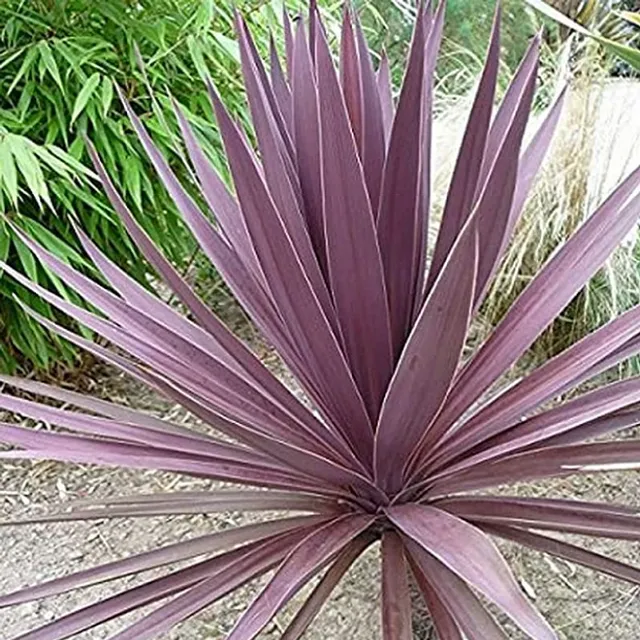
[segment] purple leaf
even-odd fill
[[[336,554],[371,525],[375,518],[364,515],[362,516],[346,516],[329,523],[304,539],[288,556],[278,569],[273,577],[244,613],[227,637],[227,640],[250,640],[255,637],[282,606],[316,573]]]
[[[56,434],[19,427],[5,423],[0,423],[0,442],[28,449],[21,457],[30,458],[146,469],[157,469],[227,481],[282,489],[295,488],[296,484],[295,476],[262,466],[240,464],[226,460],[218,460],[207,457],[168,451],[150,447],[84,437]],[[12,457],[20,457],[21,452],[14,452],[18,455]],[[322,490],[319,484],[318,491]]]
[[[292,100],[291,91],[283,70],[273,37],[270,38],[270,63],[271,81],[275,97],[279,108],[288,130],[293,132],[292,121]]]
[[[142,445],[183,453],[191,453],[247,464],[268,464],[270,459],[232,444],[219,441],[207,441],[194,437],[151,429],[94,416],[58,409],[37,403],[6,395],[0,393],[0,407],[9,411],[87,434],[95,435]]]
[[[319,13],[317,4],[317,0],[309,0],[308,22],[309,26],[309,47],[310,53],[314,68],[316,64],[317,39],[319,28]]]
[[[572,563],[577,563],[589,568],[635,584],[640,584],[640,569],[562,541],[535,533],[511,527],[495,526],[491,525],[484,528],[490,533],[529,547],[538,551],[559,557]]]
[[[440,633],[442,627],[451,632],[451,636],[445,635],[439,637],[454,640],[465,637],[469,640],[506,640],[506,636],[497,623],[478,598],[462,579],[435,558],[423,550],[424,549],[410,538],[403,536],[403,541],[409,553],[410,564],[422,592],[431,604],[429,610]],[[461,637],[458,628],[464,632],[465,636]]]
[[[566,86],[560,93],[558,97],[546,115],[542,123],[531,140],[521,158],[520,162],[518,180],[514,196],[507,237],[510,238],[518,220],[528,194],[556,131],[565,102],[567,91]]]
[[[413,640],[411,609],[411,600],[404,551],[402,541],[395,532],[387,532],[382,535],[381,553],[382,557],[382,632],[384,640]]]
[[[452,455],[467,451],[481,442],[501,433],[518,422],[520,418],[581,381],[585,372],[591,370],[595,365],[640,334],[640,308],[634,308],[590,334],[574,345],[539,367],[532,373],[488,403],[462,425],[442,447],[442,454],[445,460]]]
[[[425,303],[399,361],[385,397],[376,434],[375,448],[377,481],[392,492],[400,490],[402,483],[402,465],[408,461],[409,455],[428,429],[445,399],[459,361],[466,335],[472,307],[477,266],[477,236],[474,223],[469,225],[458,241]]]
[[[157,431],[174,433],[204,440],[210,440],[211,436],[194,431],[188,428],[115,403],[102,400],[83,394],[24,378],[19,378],[0,374],[0,382],[27,392],[51,398],[115,420]]]
[[[425,603],[432,623],[435,628],[439,638],[445,638],[451,640],[464,640],[459,627],[454,617],[451,615],[440,594],[442,590],[442,582],[439,582],[437,587],[432,586],[425,572],[421,570],[415,561],[409,556],[409,562],[416,581]],[[413,543],[415,553],[424,557],[426,554],[420,552],[419,547]],[[474,630],[479,631],[477,624],[474,624]],[[430,560],[434,563],[437,562],[434,558]],[[431,571],[430,574],[434,574],[438,571]]]
[[[274,549],[258,549],[226,567],[221,571],[204,580],[199,584],[176,598],[172,602],[157,609],[152,613],[114,637],[114,640],[145,640],[156,637],[174,626],[181,621],[191,616],[248,581],[262,574],[280,562],[283,550],[289,551],[292,547],[289,540],[275,540]]]
[[[490,536],[499,536],[640,585],[640,570],[538,532],[638,540],[640,513],[636,507],[480,491],[535,479],[640,469],[640,440],[602,438],[640,422],[640,378],[628,379],[567,399],[563,394],[640,351],[639,310],[630,311],[489,399],[487,394],[563,310],[636,223],[640,212],[640,169],[634,171],[536,275],[483,343],[473,351],[474,318],[498,269],[561,114],[563,91],[524,152],[521,147],[535,90],[540,41],[535,39],[493,116],[499,61],[499,1],[488,53],[453,174],[430,265],[432,122],[436,60],[443,33],[446,1],[418,3],[416,25],[396,109],[386,55],[375,73],[359,18],[347,4],[337,47],[321,22],[316,0],[310,0],[308,32],[300,19],[295,33],[284,9],[285,72],[272,38],[267,69],[243,18],[233,11],[252,130],[233,120],[207,81],[234,188],[227,186],[175,100],[173,106],[188,156],[176,148],[189,183],[183,184],[126,100],[122,102],[142,146],[178,212],[261,334],[256,351],[236,337],[148,237],[112,183],[91,144],[87,144],[99,178],[122,223],[161,281],[138,282],[71,222],[94,267],[89,274],[41,247],[18,228],[11,230],[40,261],[58,289],[57,293],[2,262],[0,269],[56,312],[42,315],[17,297],[16,303],[40,325],[163,394],[200,422],[193,428],[36,382],[0,376],[0,407],[11,413],[0,426],[0,460],[54,460],[158,470],[205,479],[211,490],[92,498],[0,524],[13,525],[241,511],[314,513],[214,533],[114,561],[0,596],[0,606],[8,606],[153,570],[157,576],[22,635],[28,640],[56,640],[80,634],[130,611],[145,608],[135,623],[115,636],[118,640],[144,640],[159,636],[244,585],[272,571],[226,640],[252,640],[316,575],[319,579],[282,635],[285,640],[301,639],[348,569],[369,546],[381,539],[382,633],[387,640],[410,640],[413,634],[408,568],[412,571],[439,637],[451,640],[507,640],[483,598],[487,598],[536,640],[554,640],[557,636],[524,595]],[[285,376],[293,375],[290,391],[262,362],[262,351],[272,351]],[[28,400],[6,386],[65,404]],[[77,322],[96,334],[96,341],[74,332]],[[173,294],[170,304],[156,296],[157,285]],[[20,420],[41,421],[49,429],[20,426]],[[216,490],[211,482],[241,485],[235,489]],[[71,325],[57,321],[57,311],[68,316]]]
[[[356,36],[362,88],[362,113],[363,119],[362,148],[361,155],[366,182],[372,208],[374,215],[378,210],[382,175],[386,152],[386,148],[382,108],[375,74],[371,57],[358,16],[354,14],[354,23]]]
[[[478,185],[487,142],[499,65],[501,4],[497,2],[492,35],[487,57],[454,171],[445,206],[436,245],[430,267],[427,285],[427,292],[437,277],[456,238],[472,211]]]
[[[282,406],[306,433],[301,442],[317,452],[322,452],[332,459],[338,460],[342,457],[352,463],[353,456],[345,443],[330,433],[326,433],[325,427],[306,409],[297,400],[244,346],[218,319],[212,316],[207,326],[209,337],[191,326],[180,316],[161,303],[106,259],[83,233],[79,234],[87,252],[116,289],[121,292],[124,298],[133,304],[141,300],[143,312],[148,309],[150,317],[163,318],[170,327],[207,349],[237,373],[249,384],[257,386],[277,404]],[[337,457],[332,451],[340,451]]]
[[[554,437],[573,431],[579,432],[581,426],[599,418],[605,417],[623,408],[631,407],[640,401],[640,377],[631,379],[608,385],[520,422],[508,430],[486,442],[482,451],[467,457],[464,462],[459,464],[456,468],[470,467],[488,460],[501,458],[508,454],[520,451],[544,442]]]
[[[323,34],[319,34],[317,66],[318,89],[327,98],[320,106],[324,214],[330,282],[348,359],[372,421],[376,420],[381,400],[392,371],[392,361],[389,320],[382,264],[369,200],[362,170],[328,45]]]
[[[390,136],[389,147],[384,169],[379,210],[377,216],[377,230],[388,296],[394,358],[398,358],[409,330],[413,311],[413,303],[418,282],[417,261],[418,238],[422,241],[423,210],[420,202],[421,182],[423,119],[428,106],[424,102],[424,69],[425,39],[423,14],[419,14],[414,31],[409,60]]]
[[[340,60],[340,77],[343,94],[353,136],[361,159],[363,159],[364,131],[363,110],[364,106],[363,91],[358,45],[357,45],[349,6],[345,4],[342,26]]]
[[[479,231],[480,255],[478,274],[478,281],[475,298],[475,306],[479,307],[483,299],[491,277],[501,257],[501,251],[506,243],[506,234],[509,229],[510,214],[518,177],[520,149],[533,100],[537,76],[537,64],[533,64],[527,75],[523,80],[525,84],[515,103],[513,115],[502,139],[497,147],[484,184],[479,192],[474,214]],[[488,153],[493,153],[493,149],[488,148]],[[490,135],[488,145],[492,144]],[[505,100],[511,97],[507,95]]]
[[[104,519],[150,517],[164,515],[217,513],[228,511],[296,511],[316,513],[336,513],[340,511],[337,504],[312,495],[281,492],[252,491],[226,491],[221,495],[211,492],[197,494],[192,498],[187,494],[169,494],[178,497],[161,499],[163,494],[153,494],[149,496],[140,496],[141,500],[114,504],[103,507],[77,508],[73,505],[70,512],[53,513],[0,523],[0,526],[9,526],[49,522],[63,522]],[[144,498],[156,498],[152,500],[144,500]]]
[[[395,106],[392,92],[390,71],[388,58],[384,50],[381,57],[380,65],[377,74],[377,83],[382,113],[382,117],[385,140],[385,144],[388,144],[395,113]]]
[[[388,509],[387,516],[405,534],[457,575],[503,609],[525,632],[540,640],[549,639],[556,640],[557,636],[537,611],[528,601],[522,593],[510,569],[491,540],[479,529],[459,518],[437,508],[414,505],[405,505]]]
[[[416,284],[414,298],[413,323],[419,314],[424,298],[425,276],[427,265],[428,232],[430,223],[432,158],[431,157],[433,118],[433,108],[434,78],[438,52],[442,41],[446,3],[442,1],[439,5],[434,19],[429,18],[431,26],[429,31],[426,45],[424,71],[424,103],[422,119],[422,140],[420,176],[418,199],[419,203],[418,226],[414,239],[416,244],[414,248],[416,280]],[[429,3],[426,10],[430,14],[432,5]]]
[[[479,183],[479,191],[485,187],[489,174],[508,131],[511,126],[528,85],[530,84],[532,75],[536,75],[539,61],[541,34],[538,34],[531,42],[528,49],[508,87],[491,125],[487,141]]]
[[[186,148],[200,183],[201,192],[206,202],[231,245],[246,267],[261,285],[264,285],[264,276],[260,268],[237,203],[216,171],[198,143],[191,127],[177,103],[174,103],[174,109]],[[194,207],[183,208],[185,219],[196,236],[201,241],[211,237],[214,233],[204,215]]]
[[[236,295],[258,325],[278,346],[283,355],[291,354],[292,348],[283,329],[282,322],[268,294],[236,254],[213,228],[209,222],[186,194],[142,126],[138,122],[135,114],[131,113],[132,121],[145,148],[166,186],[171,188],[179,209],[204,251],[220,271]],[[157,269],[162,261],[162,257],[136,223],[109,179],[94,151],[89,147],[96,168],[106,192],[130,233]],[[163,275],[167,272],[165,267]]]
[[[235,179],[238,195],[257,254],[268,279],[272,295],[283,315],[288,318],[288,327],[294,341],[307,363],[314,365],[306,368],[321,391],[320,397],[330,405],[326,407],[335,424],[365,457],[372,446],[372,435],[370,423],[363,403],[329,322],[298,259],[292,241],[278,215],[264,183],[247,147],[219,102],[215,101],[217,116]]]
[[[26,312],[44,326],[84,349],[157,389],[162,393],[178,402],[197,417],[221,431],[229,433],[241,440],[246,440],[260,450],[260,442],[266,443],[261,437],[245,429],[239,429],[238,422],[230,422],[211,409],[207,400],[204,400],[175,382],[170,382],[161,375],[151,373],[146,369],[138,367],[125,358],[77,335],[39,315],[25,306]],[[292,470],[286,474],[270,472],[263,476],[264,482],[251,481],[251,474],[241,476],[237,481],[242,482],[243,476],[248,483],[288,489],[292,487],[292,481],[296,487],[310,489],[314,492],[316,487],[318,492],[336,496],[345,494],[334,488],[313,484],[314,480],[309,478],[305,479]],[[40,459],[47,459],[47,455],[33,454]],[[50,454],[49,459],[55,459]],[[271,446],[267,440],[267,447]],[[21,457],[28,457],[26,453]],[[18,273],[16,277],[22,277]],[[346,494],[348,498],[352,495]]]
[[[305,36],[304,25],[300,23],[296,31],[294,48],[292,89],[293,93],[295,142],[298,166],[298,171],[302,194],[306,222],[313,246],[325,278],[328,278],[323,211],[322,180],[320,158],[320,140],[317,90],[311,58]]]
[[[234,8],[234,13],[236,34],[242,41],[243,35],[252,61],[252,65],[255,69],[257,73],[257,80],[260,86],[260,90],[266,99],[269,113],[268,117],[272,117],[279,133],[283,144],[283,150],[286,154],[288,160],[293,163],[294,156],[291,135],[278,104],[273,88],[269,81],[268,75],[253,39],[248,32],[242,18]],[[293,168],[292,164],[287,166],[288,170]],[[249,80],[245,75],[244,79],[245,83]]]
[[[285,42],[285,48],[287,72],[287,77],[290,83],[292,82],[293,71],[294,45],[294,40],[290,17],[287,9],[283,2],[283,26]]]
[[[444,509],[458,518],[473,521],[478,527],[485,523],[564,532],[621,539],[636,540],[640,534],[640,517],[637,509],[604,503],[602,504],[563,499],[515,498],[502,496],[498,497],[465,497],[443,499],[437,503],[439,509]]]
[[[370,534],[364,533],[347,545],[327,571],[323,577],[283,632],[280,640],[299,640],[304,634],[313,620],[318,614],[344,575],[361,554],[372,544],[373,538]]]
[[[60,594],[73,589],[82,588],[193,558],[205,554],[212,554],[233,546],[245,544],[254,540],[265,539],[301,527],[321,524],[324,520],[315,516],[306,516],[272,521],[248,525],[234,529],[230,529],[180,542],[78,572],[14,592],[0,597],[0,607],[10,606]]]
[[[293,174],[279,140],[275,122],[269,116],[269,111],[264,94],[261,90],[257,71],[250,54],[250,40],[245,25],[240,22],[239,29],[240,43],[246,87],[261,155],[265,181],[279,217],[291,240],[293,247],[318,300],[336,335],[337,327],[334,310],[326,284],[322,275],[300,207],[297,179]],[[236,182],[242,177],[234,173],[232,168]],[[220,109],[216,99],[216,114]]]
[[[556,252],[513,304],[498,326],[461,372],[449,396],[449,401],[439,419],[450,426],[505,371],[509,368],[591,277],[605,262],[611,252],[635,224],[640,214],[640,196],[631,197],[640,183],[640,168],[627,178],[622,184],[580,228],[560,250]]]
[[[640,447],[637,441],[630,441],[595,443],[572,445],[569,438],[557,437],[544,442],[542,447],[476,465],[465,470],[451,471],[435,475],[428,481],[430,495],[443,495],[492,487],[516,481],[520,482],[550,477],[565,476],[581,472],[591,473],[598,469],[633,468],[640,463]],[[586,437],[597,437],[617,429],[626,428],[640,423],[640,412],[636,411],[630,414],[594,421],[587,425]],[[592,425],[598,428],[591,429]]]
[[[231,410],[237,414],[245,413],[251,424],[257,417],[257,424],[266,423],[276,428],[276,424],[267,414],[273,415],[275,405],[261,407],[254,406],[258,413],[252,411],[250,401],[252,397],[259,404],[264,404],[250,385],[238,378],[232,377],[232,371],[221,366],[216,360],[197,348],[193,342],[187,342],[177,334],[169,331],[147,316],[139,313],[87,279],[74,272],[66,265],[34,244],[25,239],[28,244],[47,265],[65,278],[91,300],[109,313],[123,314],[123,323],[128,325],[133,335],[39,288],[38,292],[51,303],[144,360],[150,360],[169,374],[179,376],[182,381],[190,381],[192,388],[207,397],[223,415],[235,404],[235,409]],[[272,454],[286,444],[282,443],[269,448]],[[37,287],[23,278],[24,286]],[[178,349],[178,357],[166,350]],[[268,445],[268,439],[261,437],[262,445]],[[157,343],[158,337],[164,337],[165,341]],[[235,403],[232,396],[240,392]],[[20,275],[12,271],[12,275],[19,279]],[[143,338],[147,343],[140,342],[136,337]],[[189,368],[179,362],[189,362]],[[199,378],[197,374],[199,369],[203,377]],[[216,381],[216,372],[222,377]],[[289,430],[289,438],[295,434]],[[316,462],[324,464],[319,457]],[[255,432],[255,426],[248,429]],[[160,348],[153,347],[156,342]]]
[[[241,547],[237,549],[133,588],[62,617],[55,621],[21,636],[14,640],[62,640],[84,630],[92,628],[100,624],[144,605],[151,604],[201,584],[209,578],[216,580],[219,585],[217,593],[207,584],[212,601],[236,588],[257,574],[262,573],[277,564],[297,542],[308,533],[308,528],[301,528]],[[147,618],[143,618],[136,626],[140,627]],[[140,640],[143,636],[134,635],[130,637]]]
[[[170,397],[174,398],[195,415],[222,431],[227,432],[259,449],[265,448],[278,456],[282,453],[282,447],[289,448],[286,443],[273,440],[267,436],[259,434],[252,429],[227,420],[208,407],[210,403],[175,383],[169,383],[163,378],[135,368],[125,360],[89,342],[37,315],[30,312],[41,323],[82,347],[151,384]],[[240,476],[238,469],[228,479],[235,478],[235,481],[287,489],[293,486],[313,490],[313,480],[309,477],[298,475],[293,469],[285,474],[269,470],[262,471],[264,483],[255,478],[261,476],[243,469]],[[365,490],[380,499],[381,493],[368,480],[356,474],[353,478],[357,483],[364,481]],[[345,490],[324,486],[320,483],[317,487],[318,492],[351,497],[350,493],[345,494]],[[38,457],[42,459],[64,459],[49,453]],[[318,458],[318,462],[323,465],[328,461]],[[286,456],[287,464],[292,461],[292,457]],[[145,468],[138,463],[132,466]],[[21,274],[13,274],[19,278]],[[153,468],[166,468],[161,466]],[[212,477],[218,477],[215,473]]]

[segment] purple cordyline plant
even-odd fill
[[[385,57],[376,72],[357,18],[345,11],[338,74],[314,3],[307,26],[285,20],[286,70],[273,51],[267,72],[241,18],[236,22],[245,82],[257,143],[256,154],[211,87],[211,96],[235,187],[233,196],[207,160],[179,107],[176,113],[200,193],[217,221],[213,225],[176,178],[133,111],[125,103],[136,132],[189,227],[260,331],[276,349],[313,404],[312,411],[289,392],[199,299],[139,227],[93,153],[93,158],[106,192],[141,251],[188,310],[188,318],[160,301],[108,260],[80,230],[80,239],[108,286],[94,282],[25,237],[37,257],[97,310],[92,313],[34,284],[5,264],[3,268],[21,283],[119,348],[111,351],[30,312],[46,326],[164,394],[227,438],[223,439],[117,405],[31,381],[2,376],[5,386],[43,395],[85,411],[74,411],[0,394],[3,409],[62,427],[64,432],[39,431],[10,424],[0,425],[0,440],[15,448],[0,455],[5,458],[45,459],[157,469],[261,488],[116,497],[27,521],[40,522],[236,510],[303,512],[180,542],[0,596],[0,606],[14,605],[159,567],[168,567],[165,575],[78,610],[19,637],[32,640],[63,639],[142,606],[158,605],[114,638],[132,640],[156,637],[254,578],[270,572],[270,577],[227,636],[227,640],[253,639],[304,584],[323,571],[324,575],[281,636],[286,640],[300,638],[351,564],[371,545],[382,542],[382,625],[384,640],[411,640],[410,574],[414,576],[440,638],[489,640],[507,637],[479,597],[492,601],[532,638],[545,640],[558,637],[522,592],[491,538],[498,536],[640,585],[640,570],[542,533],[546,531],[635,540],[640,536],[640,519],[631,508],[610,504],[486,494],[487,489],[514,482],[634,466],[640,464],[640,440],[593,440],[639,422],[640,377],[610,384],[548,408],[548,402],[640,350],[640,307],[626,312],[489,400],[485,395],[600,268],[620,240],[633,228],[640,213],[640,170],[634,171],[537,274],[489,337],[465,362],[460,362],[471,320],[480,307],[558,122],[563,96],[552,106],[528,146],[522,143],[536,83],[540,39],[535,38],[498,108],[493,109],[499,61],[499,10],[432,254],[426,259],[430,203],[430,145],[434,66],[442,32],[446,3],[419,8],[401,95],[393,100]],[[205,554],[211,556],[178,570],[169,566]]]

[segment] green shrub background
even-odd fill
[[[2,0],[0,8],[0,258],[44,284],[73,295],[39,266],[5,222],[11,220],[63,259],[90,269],[81,257],[70,223],[75,218],[109,256],[145,283],[148,269],[132,246],[91,173],[84,138],[90,137],[133,211],[153,239],[182,270],[194,260],[194,242],[184,230],[166,194],[152,172],[115,95],[114,84],[119,84],[176,169],[185,174],[167,92],[171,93],[190,116],[215,161],[219,164],[219,144],[211,125],[211,111],[202,80],[209,72],[234,115],[245,119],[245,106],[238,71],[238,50],[233,38],[231,2],[212,0]],[[75,363],[72,349],[43,331],[15,302],[16,295],[48,317],[56,317],[50,308],[0,272],[0,370],[64,367]],[[268,31],[280,24],[282,3],[241,1],[235,3],[249,19],[261,47],[268,47]],[[139,66],[137,48],[144,63],[144,73]]]

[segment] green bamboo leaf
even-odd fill
[[[25,180],[27,186],[38,203],[42,200],[52,208],[53,208],[40,163],[30,147],[31,142],[27,139],[19,136],[11,136],[10,141],[11,147],[16,163],[19,172]]]
[[[0,144],[0,177],[3,188],[11,201],[13,206],[17,208],[18,202],[18,190],[17,171],[9,139],[9,135],[5,137]]]
[[[233,39],[220,32],[214,31],[211,35],[228,57],[229,56],[236,64],[240,64],[240,52],[238,43]]]
[[[67,186],[71,182],[64,180],[51,180],[49,186],[51,191],[55,197],[58,212],[61,217],[66,217],[63,208],[70,215],[76,215],[76,206],[72,199],[72,195],[68,191]]]
[[[65,145],[69,144],[68,136],[67,134],[68,124],[67,109],[64,103],[63,98],[57,91],[50,91],[46,86],[40,86],[39,90],[45,97],[51,105],[55,113],[55,119],[52,115],[49,120],[55,120],[57,123]]]
[[[22,55],[26,47],[22,47],[17,50],[13,52],[5,58],[0,63],[0,70],[7,66],[21,55]]]
[[[187,37],[187,46],[193,63],[200,77],[204,80],[210,75],[205,61],[200,43],[198,41],[194,36],[191,35]]]
[[[24,127],[24,123],[22,121],[14,111],[10,111],[5,109],[0,109],[0,118],[2,122],[2,125],[0,125],[0,135],[5,133],[9,130],[16,128],[20,128]]]
[[[108,76],[104,76],[102,80],[101,94],[102,106],[102,112],[104,117],[106,118],[113,100],[114,92],[113,84],[111,80]]]
[[[43,328],[25,314],[19,325],[21,333],[28,346],[26,351],[40,368],[46,369],[48,367],[50,358],[49,350]],[[24,351],[24,347],[21,349]]]
[[[11,237],[8,230],[6,223],[0,218],[0,261],[5,261],[8,255],[11,244]],[[2,271],[0,267],[0,279],[2,276]]]
[[[77,160],[72,155],[56,145],[50,145],[46,147],[46,151],[52,155],[53,155],[63,162],[76,172],[91,178],[97,179],[97,175],[93,171]]]
[[[53,116],[51,111],[51,107],[47,106],[45,110],[40,110],[40,114],[44,117],[44,123],[46,123],[46,133],[44,141],[44,145],[56,143],[55,142],[60,132],[59,124]]]
[[[28,277],[35,282],[38,282],[38,277],[36,261],[31,251],[20,238],[13,234],[13,242],[21,264]]]
[[[63,41],[59,41],[56,48],[58,52],[68,65],[64,75],[65,81],[68,82],[72,75],[75,74],[80,75],[82,72],[79,66],[79,58],[71,45],[72,41],[67,42]]]
[[[132,198],[137,208],[141,211],[142,207],[141,174],[142,168],[139,159],[135,156],[129,156],[126,160],[123,173],[126,187]]]
[[[69,153],[77,162],[81,159],[84,153],[85,145],[83,139],[79,136],[77,136],[72,143],[69,148]]]
[[[72,126],[73,124],[83,111],[92,95],[100,83],[101,78],[100,74],[97,72],[91,75],[76,98],[72,112],[71,123]]]
[[[33,96],[38,85],[35,81],[30,81],[26,83],[26,84],[20,96],[18,103],[18,111],[20,114],[20,118],[24,119],[29,111]]]
[[[100,111],[100,105],[97,100],[91,100],[87,105],[84,111],[85,116],[86,115],[88,122],[82,123],[80,131],[83,135],[87,134],[88,123],[94,128],[103,121],[103,118]]]
[[[52,283],[59,294],[63,298],[69,302],[73,302],[72,301],[69,289],[64,285],[58,276],[54,273],[47,267],[45,265],[41,265],[46,275]]]
[[[4,344],[0,343],[0,368],[11,375],[17,371],[18,365],[17,361],[11,352],[11,348],[9,344]]]
[[[58,66],[50,47],[47,41],[43,41],[39,43],[38,48],[41,59],[47,71],[51,76],[59,87],[61,92],[64,94],[65,92]]]
[[[214,18],[215,8],[213,0],[203,0],[193,18],[193,27],[198,31],[205,32],[211,25]]]
[[[146,172],[142,172],[142,189],[152,206],[155,207],[156,205],[156,198],[153,184]]]
[[[94,219],[100,217],[106,219],[112,224],[117,216],[114,211],[85,188],[77,186],[70,182],[66,182],[64,186],[66,192],[70,194],[89,207],[93,214],[95,213]]]
[[[93,142],[97,149],[99,154],[106,166],[110,175],[117,183],[119,172],[111,138],[102,125],[102,123],[98,123],[93,132],[92,138]]]
[[[29,329],[24,329],[33,321],[20,310],[11,319],[12,321],[10,325],[9,332],[10,339],[15,349],[25,356],[30,360],[40,366],[37,352],[33,347],[28,333]],[[14,306],[18,304],[15,293],[13,297]]]
[[[41,162],[57,174],[69,180],[73,180],[77,177],[68,165],[49,152],[47,148],[33,143],[30,144],[31,149]]]
[[[68,263],[73,263],[86,269],[92,269],[91,264],[76,250],[57,235],[53,233],[37,221],[29,218],[25,218],[23,224],[24,227],[34,239],[62,260]]]
[[[38,51],[36,47],[30,47],[27,51],[22,63],[16,75],[12,81],[7,91],[7,95],[10,94],[20,81],[25,74],[34,66],[38,57]]]

